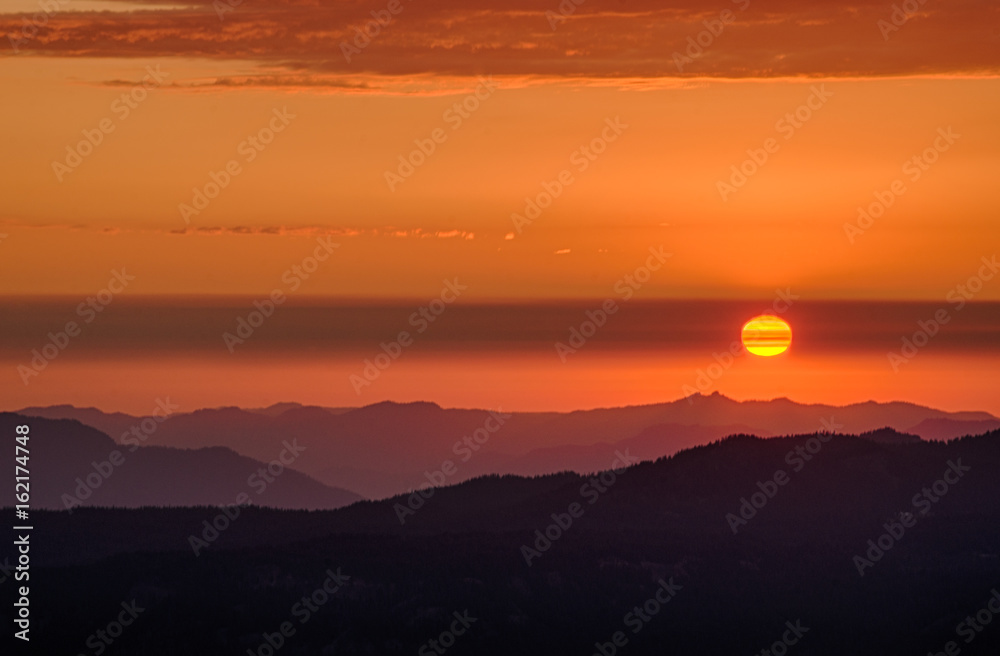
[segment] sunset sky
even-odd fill
[[[671,342],[669,363],[581,351],[588,374],[570,374],[551,350],[572,324],[532,337],[542,349],[476,333],[484,317],[454,330],[450,347],[431,360],[426,340],[361,399],[344,380],[383,341],[406,327],[409,312],[439,295],[445,279],[467,284],[461,306],[578,302],[580,320],[591,299],[618,298],[615,284],[647,263],[652,248],[671,255],[634,293],[643,302],[713,299],[766,309],[785,288],[807,303],[846,301],[919,302],[879,325],[880,341],[866,340],[863,311],[834,341],[810,353],[792,348],[773,369],[725,377],[711,388],[742,398],[787,395],[804,400],[912,400],[950,409],[1000,409],[983,390],[995,382],[1000,282],[982,276],[997,253],[1000,155],[1000,5],[989,0],[957,0],[902,3],[822,0],[656,1],[427,0],[118,2],[109,0],[7,0],[0,9],[0,77],[7,99],[0,107],[0,284],[6,405],[72,402],[141,411],[159,382],[191,385],[191,405],[302,400],[336,406],[391,399],[489,406],[529,370],[539,390],[512,395],[514,405],[532,410],[671,400],[750,317],[734,313],[714,341]],[[400,307],[402,324],[365,318],[372,335],[337,346],[325,365],[304,350],[227,352],[219,332],[277,288],[299,305],[321,300]],[[192,319],[167,349],[134,323],[118,330],[100,320],[30,385],[14,373],[84,301],[123,269],[134,278],[114,307],[123,316],[152,306],[199,307],[217,295],[231,312],[211,324]],[[932,342],[904,374],[889,369],[885,354],[941,306],[956,314],[953,337]],[[128,358],[149,358],[137,384],[115,387],[109,339],[135,347]],[[285,362],[282,387],[245,381],[245,366],[260,375]],[[338,244],[308,277],[290,273],[325,244]],[[947,299],[974,278],[975,317]],[[804,337],[830,327],[823,312],[791,328]],[[479,389],[454,372],[477,366],[493,377]],[[657,336],[644,335],[633,351],[656,352]],[[474,366],[458,347],[475,343]],[[504,349],[529,357],[519,369]],[[616,375],[630,382],[611,395]],[[548,205],[536,214],[526,198]],[[858,389],[867,370],[873,388]]]

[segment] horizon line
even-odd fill
[[[767,398],[752,398],[738,399],[714,390],[709,394],[698,392],[671,400],[618,406],[600,406],[570,410],[533,410],[529,411],[509,410],[507,412],[525,415],[553,414],[566,415],[581,412],[636,409],[675,404],[695,397],[706,398],[719,398],[739,404],[785,402],[804,407],[822,406],[837,409],[843,409],[866,405],[884,406],[894,404],[903,404],[933,410],[947,414],[979,413],[1000,421],[1000,417],[985,410],[943,410],[939,408],[910,401],[901,400],[881,401],[870,399],[840,405],[816,402],[812,403],[797,401],[786,396]],[[492,411],[494,408],[478,407],[445,407],[436,402],[427,400],[399,401],[387,399],[356,406],[321,405],[291,401],[278,401],[269,405],[256,407],[235,405],[206,406],[178,414],[190,415],[200,411],[236,409],[249,412],[266,410],[283,405],[296,406],[300,408],[317,408],[325,410],[341,410],[352,411],[382,405],[431,405],[445,411]],[[77,410],[95,410],[104,414],[122,414],[137,418],[149,415],[135,415],[119,410],[106,410],[95,405],[79,406],[69,403],[56,403],[58,404],[24,406],[20,408],[0,410],[0,413],[9,413],[18,414],[25,410],[34,408],[45,409],[57,407],[67,407]],[[500,406],[496,412],[505,412]]]

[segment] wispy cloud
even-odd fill
[[[268,225],[203,226],[179,228],[167,228],[155,226],[106,226],[75,223],[42,223],[12,220],[0,221],[3,229],[28,229],[39,230],[52,229],[97,232],[107,234],[137,233],[178,235],[185,236],[230,235],[298,236],[305,237],[323,236],[384,238],[389,239],[436,239],[473,240],[477,237],[475,232],[459,229],[448,229],[415,227],[405,228],[390,226],[367,227],[306,225],[302,226]]]

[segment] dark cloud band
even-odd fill
[[[228,78],[225,86],[338,86],[347,75],[403,76],[422,75],[468,76],[482,74],[572,79],[677,78],[872,77],[926,75],[996,75],[1000,69],[1000,5],[990,0],[907,1],[893,5],[880,2],[790,2],[783,0],[748,0],[620,3],[603,0],[502,1],[471,3],[458,0],[379,0],[339,2],[261,2],[221,0],[229,10],[219,11],[216,3],[197,0],[187,9],[153,9],[131,12],[51,12],[42,19],[10,14],[0,17],[0,30],[13,47],[3,49],[7,56],[178,57],[244,60],[267,68],[259,77]]]

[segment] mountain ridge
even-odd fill
[[[239,454],[226,446],[209,446],[193,449],[164,446],[126,445],[116,443],[106,434],[77,420],[27,417],[13,413],[0,413],[0,430],[13,435],[16,424],[30,426],[28,445],[32,508],[62,510],[94,505],[131,508],[146,506],[225,505],[236,503],[241,493],[260,505],[282,508],[330,509],[347,505],[362,498],[354,492],[325,485],[281,463],[294,461],[300,454],[294,444],[272,461],[259,461]],[[14,468],[14,450],[0,455],[0,466]]]
[[[452,464],[451,483],[490,473],[538,474],[560,470],[593,471],[604,467],[620,448],[633,448],[646,460],[741,431],[763,436],[803,433],[827,428],[852,435],[889,427],[898,432],[920,434],[914,427],[924,426],[928,435],[954,437],[969,427],[1000,427],[1000,420],[984,412],[948,412],[905,402],[865,402],[843,406],[798,403],[789,399],[736,401],[716,392],[658,404],[569,412],[518,413],[462,408],[444,408],[432,402],[381,402],[349,409],[285,403],[269,406],[267,413],[235,407],[207,408],[173,414],[147,437],[149,445],[182,447],[227,446],[242,455],[266,462],[273,458],[283,439],[292,434],[311,449],[310,457],[294,464],[295,468],[329,486],[350,489],[368,498],[384,498],[421,484],[428,474]],[[58,406],[24,409],[25,414],[77,418],[123,441],[127,432],[146,418]]]

